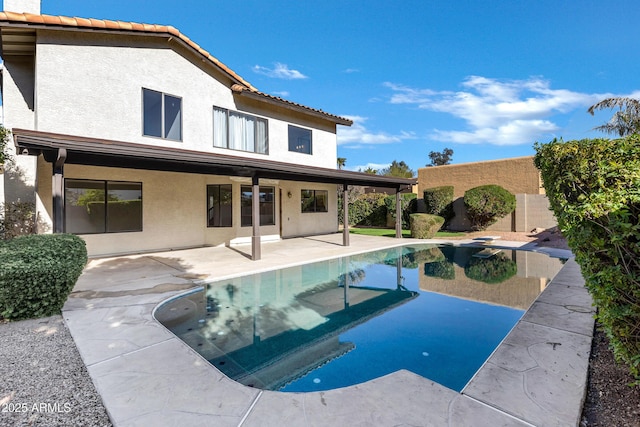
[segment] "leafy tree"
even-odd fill
[[[427,167],[436,166],[446,165],[450,164],[453,153],[453,150],[449,148],[445,148],[442,152],[431,151],[429,154],[430,162],[431,163],[426,165]]]
[[[7,151],[7,147],[9,143],[10,137],[11,132],[7,129],[4,126],[0,125],[0,166],[11,160],[10,155]]]
[[[337,163],[338,169],[343,169],[346,164],[346,161],[347,159],[343,157],[338,157],[337,159]]]
[[[388,176],[398,177],[403,178],[414,178],[414,171],[403,161],[397,162],[395,159],[388,168],[385,168],[377,172],[379,175]]]
[[[370,168],[372,167],[368,167],[364,170],[361,170],[360,168],[359,172],[367,173],[368,174],[376,175],[378,172],[378,170],[376,169]]]
[[[618,108],[608,123],[594,128],[596,130],[602,131],[608,134],[617,134],[621,137],[633,134],[640,132],[640,100],[632,98],[622,97],[611,97],[603,100],[589,107],[588,112],[593,116],[595,110],[610,109]]]

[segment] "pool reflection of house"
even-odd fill
[[[229,377],[244,384],[267,389],[276,389],[354,348],[353,343],[340,341],[339,334],[418,296],[417,292],[408,291],[393,284],[385,288],[358,287],[357,283],[364,273],[361,269],[340,275],[341,260],[329,262],[329,268],[312,265],[293,267],[296,274],[285,276],[278,271],[261,276],[237,278],[211,285],[205,294],[199,293],[178,301],[179,306],[161,308],[156,315],[159,320]],[[174,328],[186,316],[190,321]],[[311,285],[314,278],[321,285]],[[340,280],[331,279],[340,276]]]
[[[446,247],[441,249],[452,273],[446,278],[430,276],[422,272],[419,276],[419,287],[423,290],[465,299],[526,310],[546,287],[562,266],[561,260],[554,260],[545,255],[526,251],[501,250],[500,254],[514,263],[514,268],[517,267],[517,273],[511,277],[498,283],[487,283],[468,277],[465,273],[465,267],[482,248],[469,248],[465,251],[460,248],[456,251]],[[537,272],[534,277],[531,272]]]

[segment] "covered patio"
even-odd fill
[[[340,187],[344,203],[342,245],[349,246],[350,242],[348,222],[348,186],[365,186],[386,187],[394,190],[396,195],[396,238],[402,238],[400,193],[410,191],[417,180],[411,179],[383,176],[333,169],[315,167],[210,153],[184,150],[123,142],[19,129],[13,129],[14,142],[19,153],[30,155],[42,155],[47,162],[53,164],[52,195],[53,199],[52,228],[53,233],[64,232],[64,168],[66,164],[134,169],[143,170],[219,175],[248,178],[251,180],[252,196],[252,215],[251,260],[258,260],[262,258],[261,249],[260,214],[259,197],[260,189],[259,180],[264,179],[335,184]]]

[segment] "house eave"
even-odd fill
[[[163,147],[109,140],[20,129],[12,129],[13,137],[18,152],[33,155],[42,154],[47,162],[54,162],[60,148],[66,150],[66,164],[74,164],[165,171],[251,177],[256,176],[261,178],[348,185],[375,186],[394,188],[398,191],[407,191],[416,183],[416,179],[401,178],[367,174],[356,172],[294,164],[261,159],[250,158],[214,153]]]

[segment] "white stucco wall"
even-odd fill
[[[336,168],[336,148],[335,125],[328,121],[307,117],[289,110],[259,103],[231,93],[228,79],[185,49],[162,38],[64,32],[40,30],[38,34],[36,99],[38,111],[35,126],[37,130],[209,152],[332,168]],[[269,155],[216,148],[213,147],[213,105],[268,118],[269,127]],[[142,136],[142,87],[182,98],[183,141],[179,142]],[[288,123],[312,129],[313,155],[288,152]]]
[[[10,11],[22,13],[25,12],[35,14],[40,14],[41,4],[41,0],[3,0],[3,11]]]

